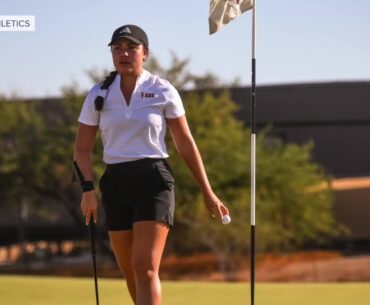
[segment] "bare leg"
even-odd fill
[[[169,229],[168,225],[153,221],[143,221],[134,223],[133,234],[132,264],[135,277],[136,289],[136,305],[161,305],[161,287],[159,277],[159,267]]]
[[[122,274],[126,278],[126,282],[129,292],[134,304],[136,304],[136,296],[135,279],[132,267],[132,256],[133,234],[133,230],[128,230],[126,231],[109,231],[109,235],[115,257],[118,265]]]

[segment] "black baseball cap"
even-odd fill
[[[120,38],[125,38],[130,40],[138,44],[143,44],[148,48],[149,48],[148,39],[146,33],[140,27],[133,25],[128,24],[130,25],[124,25],[118,28],[114,31],[111,40],[111,42],[107,45],[110,46],[116,41]]]

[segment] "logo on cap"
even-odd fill
[[[126,27],[119,32],[120,34],[123,33],[127,33],[131,34],[132,32],[129,27]]]

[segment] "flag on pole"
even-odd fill
[[[253,0],[210,0],[209,25],[209,30],[211,35],[219,30],[226,24],[233,20],[240,15],[253,7]]]

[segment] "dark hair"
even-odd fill
[[[103,108],[104,103],[106,95],[107,95],[107,90],[113,82],[117,74],[117,71],[112,71],[104,80],[102,85],[94,102],[95,104],[95,108],[97,111],[101,111]]]

